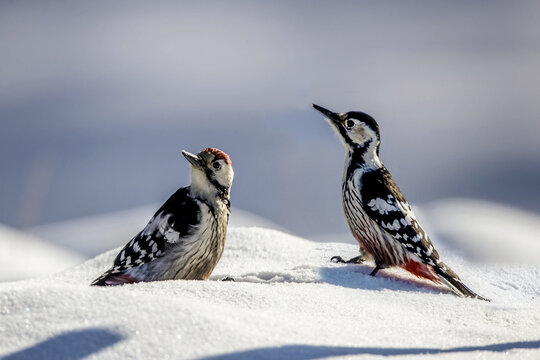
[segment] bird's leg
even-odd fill
[[[222,281],[230,281],[235,282],[234,278],[230,277],[226,277],[221,280]]]
[[[382,267],[378,265],[376,265],[375,269],[368,275],[373,276],[375,276],[380,269],[382,269]]]
[[[366,260],[359,256],[355,257],[348,260],[344,260],[341,256],[334,256],[329,260],[336,263],[349,263],[360,264],[364,262]]]

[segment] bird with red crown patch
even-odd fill
[[[147,281],[182,279],[207,279],[210,275],[220,259],[224,249],[227,227],[230,211],[230,189],[234,175],[231,160],[227,154],[217,148],[206,148],[196,155],[182,150],[183,155],[191,165],[191,185],[181,188],[172,195],[155,214],[143,230],[138,233],[120,252],[115,259],[112,267],[91,284],[96,286],[117,285]]]

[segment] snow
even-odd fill
[[[155,212],[159,209],[160,205],[156,204],[126,210],[58,222],[35,227],[29,230],[33,235],[47,240],[57,245],[72,249],[81,253],[88,257],[97,255],[112,248],[126,244],[138,231],[142,230]]]
[[[540,233],[538,229],[540,218],[537,214],[486,201],[459,198],[438,201],[424,207],[424,216],[432,228],[436,237],[456,251],[472,260],[487,262],[519,263],[540,265]]]
[[[20,231],[1,225],[0,226],[0,282],[20,280],[31,277],[57,272],[73,266],[81,262],[83,258],[75,253],[45,242],[39,239]]]
[[[412,278],[401,270],[384,270],[376,277],[367,276],[372,265],[344,265],[330,263],[329,258],[334,255],[353,258],[357,253],[356,245],[340,243],[317,243],[274,230],[259,228],[231,227],[223,257],[209,281],[170,281],[136,284],[110,288],[89,287],[89,283],[110,265],[119,249],[112,250],[71,269],[54,275],[16,282],[0,284],[0,358],[5,359],[242,359],[390,358],[409,359],[420,357],[443,359],[538,359],[540,355],[540,267],[533,265],[473,265],[449,251],[442,254],[446,262],[456,270],[471,288],[494,301],[490,302],[459,298],[440,287]],[[235,282],[219,281],[228,276],[235,278]]]
[[[57,245],[78,252],[87,257],[92,257],[117,246],[123,246],[146,225],[155,212],[160,208],[161,204],[150,204],[141,207],[75,219],[62,221],[31,228],[30,233]],[[271,221],[249,212],[240,209],[232,208],[229,226],[257,226],[285,230]]]

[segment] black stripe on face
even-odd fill
[[[375,133],[378,141],[380,141],[380,138],[378,130],[378,126],[376,122],[369,115],[365,114],[366,118],[358,119],[355,117],[349,117],[350,112],[343,116],[343,120],[338,122],[331,122],[333,126],[335,126],[341,136],[347,145],[356,151],[359,151],[363,153],[366,148],[373,142],[369,140],[362,143],[359,143],[352,140],[347,129],[345,125],[348,120],[353,119],[358,120],[361,122],[355,126],[358,127],[364,127],[362,128],[373,130]],[[364,122],[368,118],[373,121]],[[354,129],[350,131],[355,131]]]
[[[358,145],[354,143],[349,136],[347,131],[343,125],[342,121],[338,123],[333,123],[333,124],[338,130],[340,134],[344,140],[348,145],[352,147],[356,147]]]
[[[379,125],[378,124],[373,117],[365,113],[356,111],[352,111],[345,114],[344,119],[356,119],[362,122],[369,128],[374,131],[379,139],[380,139]]]
[[[227,198],[229,194],[229,187],[222,185],[215,179],[214,174],[212,170],[208,168],[205,168],[205,173],[208,180],[217,190],[218,192],[218,196],[223,200],[227,200],[226,202],[228,202]]]

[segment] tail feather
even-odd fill
[[[477,294],[463,283],[457,274],[445,264],[441,262],[434,268],[441,282],[448,286],[455,294],[461,297],[469,297],[478,299],[486,301],[492,301]]]
[[[102,275],[96,279],[91,283],[91,286],[111,286],[127,284],[135,283],[140,281],[140,280],[130,275],[123,273],[118,273],[112,274],[109,270]]]
[[[107,271],[93,281],[90,285],[91,286],[106,286],[107,284],[105,282],[108,277],[109,277],[111,272],[109,271]]]

